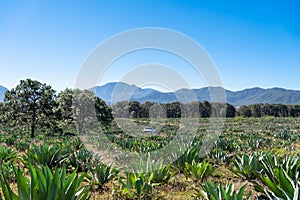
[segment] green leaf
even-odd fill
[[[140,179],[139,177],[135,184],[136,186],[136,188],[138,196],[141,196],[142,195],[143,187],[143,180],[140,176]]]
[[[77,184],[77,178],[78,174],[77,176],[76,171],[74,171],[69,177],[68,179],[72,181],[69,182],[68,180],[69,183],[68,188],[65,194],[66,194],[66,199],[73,199],[76,193],[77,186],[78,182]]]
[[[54,174],[53,177],[52,181],[49,186],[47,196],[47,198],[45,199],[50,200],[55,200],[57,196],[58,192],[58,190],[61,186],[61,184],[59,175],[59,171],[60,170],[56,169]]]
[[[275,184],[267,177],[262,177],[262,179],[267,186],[267,187],[271,189],[272,193],[273,191],[275,195],[279,197],[283,198],[282,193],[278,188],[276,184]]]
[[[290,198],[293,198],[294,190],[295,190],[293,182],[291,179],[284,170],[280,168],[278,173],[279,177],[279,184],[284,191],[288,194]]]
[[[31,164],[29,164],[30,174],[30,178],[31,176],[30,181],[30,200],[34,200],[35,194],[35,192],[37,188],[37,175],[36,171]]]
[[[17,169],[14,168],[14,170],[18,170],[16,171],[15,172],[17,180],[18,194],[20,199],[30,199],[29,189],[28,180],[23,176],[23,172],[19,168]]]
[[[1,177],[1,180],[2,178],[1,183],[2,191],[4,195],[4,198],[7,200],[22,200],[14,193],[13,193],[8,182],[2,177],[3,175]]]

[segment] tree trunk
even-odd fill
[[[34,111],[32,115],[31,131],[31,138],[34,138],[35,137],[35,133],[34,135],[35,131],[35,126],[36,116],[36,112]]]
[[[31,138],[34,138],[34,133],[35,129],[34,131],[35,127],[34,123],[32,123],[31,126]]]

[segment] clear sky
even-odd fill
[[[31,78],[50,84],[57,90],[61,90],[67,87],[73,87],[81,65],[93,49],[107,38],[120,32],[135,28],[150,27],[160,27],[176,30],[192,38],[204,47],[214,61],[223,80],[224,88],[232,90],[239,90],[252,87],[281,87],[300,90],[299,80],[300,76],[300,4],[298,0],[290,1],[261,1],[255,0],[251,1],[161,0],[142,1],[120,0],[60,1],[56,0],[40,1],[24,0],[13,1],[0,0],[0,85],[11,88],[17,85],[20,79]],[[162,62],[166,56],[170,62],[164,64],[172,65],[180,72],[184,72],[188,75],[185,64],[169,56],[150,51],[141,55],[129,56],[115,64],[115,68],[102,82],[117,81],[129,66],[151,62]],[[203,87],[203,81],[194,79],[191,74],[190,80],[192,87]]]

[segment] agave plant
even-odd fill
[[[0,165],[7,162],[16,160],[17,158],[17,154],[13,149],[2,146],[0,146]]]
[[[158,168],[158,169],[153,171],[152,174],[153,172],[153,177],[151,181],[153,183],[159,184],[163,183],[167,183],[170,179],[176,175],[177,171],[178,170],[176,170],[172,172],[171,169],[171,165],[168,165],[163,167],[162,163]]]
[[[197,199],[204,199],[202,198],[209,200],[246,200],[250,198],[251,192],[245,193],[246,185],[242,186],[239,190],[235,191],[234,189],[234,185],[232,184],[227,184],[224,186],[223,186],[220,184],[216,184],[212,182],[207,182],[203,185],[200,185],[200,186],[202,190],[196,190],[196,194],[195,195]]]
[[[125,196],[130,199],[136,198],[140,198],[149,196],[151,194],[154,184],[151,183],[152,180],[154,175],[153,173],[148,174],[142,173],[138,173],[126,172],[126,179],[125,183],[119,176],[119,182],[121,186],[121,195],[124,196]]]
[[[93,153],[85,149],[79,149],[79,150],[74,152],[70,157],[69,159],[71,166],[78,170],[80,172],[87,172],[87,171],[91,170],[93,163]]]
[[[294,156],[286,155],[281,161],[279,155],[270,155],[270,153],[264,156],[260,161],[263,169],[264,173],[258,176],[261,182],[263,182],[266,187],[263,186],[257,182],[254,182],[254,185],[257,191],[264,193],[268,197],[274,199],[282,199],[286,200],[293,199],[300,199],[300,190],[299,192],[300,183],[298,179],[299,177],[299,168],[300,162],[298,156]]]
[[[271,178],[267,176],[260,176],[260,179],[264,184],[267,188],[265,188],[255,181],[254,185],[255,189],[260,192],[264,193],[268,198],[273,199],[280,199],[287,200],[296,199],[300,199],[300,183],[298,180],[294,180],[290,177],[289,176],[286,171],[281,168],[276,168],[272,171],[274,172],[274,177]],[[272,180],[276,180],[275,182]]]
[[[218,163],[220,162],[227,163],[228,163],[230,159],[230,155],[226,152],[221,150],[222,149],[216,148],[211,151],[209,156],[207,157],[214,159],[212,160]]]
[[[164,166],[163,161],[164,160],[151,160],[151,156],[149,152],[146,157],[141,157],[139,161],[137,167],[136,165],[134,169],[131,170],[135,171],[146,172],[149,176],[152,172],[153,173],[153,177],[151,181],[151,183],[159,184],[163,183],[167,183],[172,177],[174,177],[177,172],[177,170],[172,170],[171,168],[171,164]]]
[[[14,178],[13,166],[15,165],[12,161],[8,161],[3,163],[0,165],[0,171],[3,177],[5,177],[6,181],[10,182],[14,181],[15,177]]]
[[[284,169],[293,180],[297,180],[299,178],[300,166],[300,157],[298,156],[285,155],[285,156],[282,160],[281,165],[282,169]]]
[[[16,142],[15,146],[18,151],[24,151],[28,149],[29,149],[30,145],[27,141],[19,141],[17,142]]]
[[[180,156],[179,157],[174,163],[175,166],[181,171],[183,171],[186,165],[185,163],[189,163],[190,165],[194,160],[198,161],[200,156],[199,153],[201,149],[200,147],[193,147],[189,148]]]
[[[84,144],[83,143],[79,138],[75,138],[75,139],[71,141],[71,149],[78,150],[82,148],[84,148]]]
[[[213,165],[206,161],[200,162],[202,163],[197,163],[194,161],[190,164],[186,162],[185,165],[184,174],[188,177],[192,178],[195,182],[197,182],[208,177],[213,173],[215,169],[213,166]]]
[[[235,138],[223,138],[221,137],[215,142],[216,146],[217,147],[225,151],[234,152],[234,151],[239,149],[241,148],[241,144],[237,143]]]
[[[61,166],[64,161],[66,160],[68,155],[65,149],[58,145],[48,146],[47,144],[43,144],[38,147],[39,146],[33,146],[33,148],[28,150],[28,151],[23,157],[25,161],[25,163],[30,163],[40,165],[46,165],[51,168],[52,168],[56,166]]]
[[[94,181],[94,184],[98,185],[98,188],[101,189],[102,189],[103,185],[114,178],[118,175],[119,171],[114,168],[110,165],[106,165],[102,163],[100,164],[99,165],[98,161],[94,161],[94,165],[93,163],[94,168],[90,171],[92,177]]]
[[[151,141],[136,141],[133,143],[132,150],[137,151],[139,153],[145,153],[153,151],[160,148],[159,143],[154,142],[150,140]]]
[[[282,157],[276,154],[272,154],[272,152],[267,152],[260,160],[260,162],[264,172],[273,182],[278,182],[274,173],[274,169],[282,168],[293,180],[297,180],[299,178],[300,164],[300,160],[299,156],[285,155],[282,159]]]
[[[233,170],[233,172],[249,180],[252,180],[256,178],[256,174],[262,172],[262,168],[260,163],[259,161],[261,157],[261,155],[257,153],[252,153],[249,155],[248,155],[244,153],[243,155],[239,156],[236,157],[234,161],[233,159],[233,163],[235,167]]]
[[[82,182],[85,177],[85,174],[77,174],[75,170],[71,175],[67,176],[66,172],[66,168],[61,168],[63,169],[56,168],[53,173],[47,165],[41,168],[29,165],[30,173],[30,179],[25,177],[23,171],[19,168],[13,167],[14,173],[16,177],[17,183],[17,193],[14,193],[10,185],[7,181],[3,175],[1,175],[1,186],[4,197],[7,200],[22,200],[26,199],[30,200],[51,199],[57,199],[64,200],[77,199],[83,200],[88,199],[89,195],[90,186],[86,186],[82,185]]]
[[[17,137],[14,133],[13,135],[6,138],[5,141],[5,142],[7,146],[11,146],[14,145],[17,139]]]

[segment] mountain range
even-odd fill
[[[237,106],[244,105],[248,105],[260,103],[268,103],[273,104],[277,103],[286,104],[300,104],[300,91],[295,90],[291,90],[280,88],[276,88],[264,89],[257,87],[246,89],[239,91],[232,91],[224,89],[220,87],[205,87],[198,89],[181,89],[174,92],[162,92],[152,89],[147,88],[143,89],[138,87],[134,85],[130,85],[126,83],[118,82],[111,82],[113,83],[108,83],[102,86],[97,86],[91,89],[95,94],[97,96],[104,100],[107,104],[111,104],[113,98],[113,102],[125,100],[135,100],[141,103],[147,102],[147,101],[159,103],[166,103],[178,101],[179,98],[182,102],[187,102],[191,99],[196,99],[194,98],[189,98],[193,95],[195,95],[197,100],[202,101],[211,101],[211,97],[210,94],[218,95],[223,91],[225,91],[226,99],[227,103]]]
[[[258,87],[246,89],[239,91],[232,91],[224,89],[220,87],[205,87],[198,89],[181,89],[174,92],[162,92],[154,89],[146,88],[140,88],[136,86],[121,82],[111,82],[113,83],[108,83],[102,86],[97,86],[91,89],[95,94],[97,96],[104,100],[107,104],[111,104],[118,101],[136,100],[142,103],[149,101],[159,103],[168,103],[178,101],[178,99],[183,102],[188,102],[192,99],[195,99],[199,101],[211,101],[211,97],[210,94],[221,94],[221,91],[225,91],[226,99],[227,103],[237,106],[244,105],[248,105],[260,103],[268,103],[273,104],[277,103],[286,104],[300,104],[300,91],[295,90],[291,90],[280,88],[272,88],[268,89],[258,88]],[[2,102],[4,98],[4,95],[7,90],[4,86],[0,86],[0,102]]]

